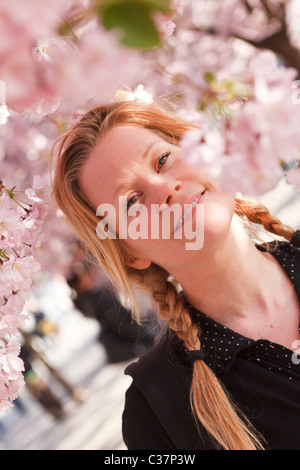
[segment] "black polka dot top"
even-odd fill
[[[268,370],[276,370],[282,374],[285,374],[291,381],[293,378],[293,372],[300,376],[300,358],[297,353],[297,350],[300,356],[300,344],[294,344],[294,351],[291,344],[291,350],[285,347],[264,339],[258,340],[254,340],[241,335],[230,329],[216,322],[191,306],[189,306],[190,312],[193,322],[198,323],[200,327],[200,337],[202,350],[205,362],[218,374],[222,374],[230,369],[236,361],[237,356],[242,356],[249,361],[254,362],[257,366],[266,368]],[[291,242],[273,242],[267,245],[271,254],[273,254],[285,270],[290,279],[292,284],[300,300],[300,232],[298,229],[295,233]],[[255,245],[262,251],[266,251],[266,246],[262,245]]]

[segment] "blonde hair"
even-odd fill
[[[94,209],[79,187],[79,175],[92,150],[96,147],[103,135],[114,126],[125,123],[142,127],[150,130],[172,144],[178,144],[183,134],[193,126],[155,104],[150,105],[136,102],[120,102],[97,107],[85,114],[79,122],[58,141],[58,156],[54,184],[54,195],[59,206],[85,245],[97,260],[112,282],[132,301],[135,318],[139,319],[132,285],[136,284],[148,292],[155,303],[161,317],[185,344],[188,350],[200,350],[199,327],[191,321],[191,317],[184,303],[184,298],[178,294],[179,285],[163,268],[153,263],[148,269],[140,270],[127,266],[126,261],[131,255],[126,249],[121,240],[112,239],[100,240],[96,233],[96,226],[99,221]],[[251,450],[262,449],[261,439],[248,421],[237,409],[213,372],[203,361],[198,360],[194,363],[190,397],[192,412],[223,450]],[[241,217],[246,218],[256,224],[261,224],[269,231],[290,240],[295,232],[270,215],[269,211],[263,206],[246,198],[238,197],[236,201],[235,212]]]

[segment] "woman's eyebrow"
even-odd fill
[[[155,145],[161,142],[160,140],[156,140],[158,141],[151,142],[146,148],[142,154],[142,156],[141,156],[143,160],[146,159],[149,153]]]

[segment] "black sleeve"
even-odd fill
[[[128,450],[175,450],[174,446],[161,424],[152,410],[144,396],[135,384],[133,383],[126,392],[122,426],[123,438]]]

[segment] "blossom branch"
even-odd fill
[[[1,181],[0,206],[0,225],[1,229],[0,248],[1,281],[0,290],[0,340],[5,342],[5,346],[0,346],[0,411],[7,411],[12,405],[12,401],[17,397],[19,388],[24,382],[22,372],[24,368],[23,361],[18,357],[20,352],[20,345],[11,339],[20,334],[19,329],[25,325],[28,316],[24,314],[24,306],[30,295],[30,290],[34,274],[40,270],[40,266],[35,254],[35,248],[38,244],[45,213],[42,209],[46,203],[41,198],[42,186],[40,177],[35,177],[33,187],[23,192],[33,203],[22,201],[28,208],[20,204],[16,194],[16,185],[9,190]]]

